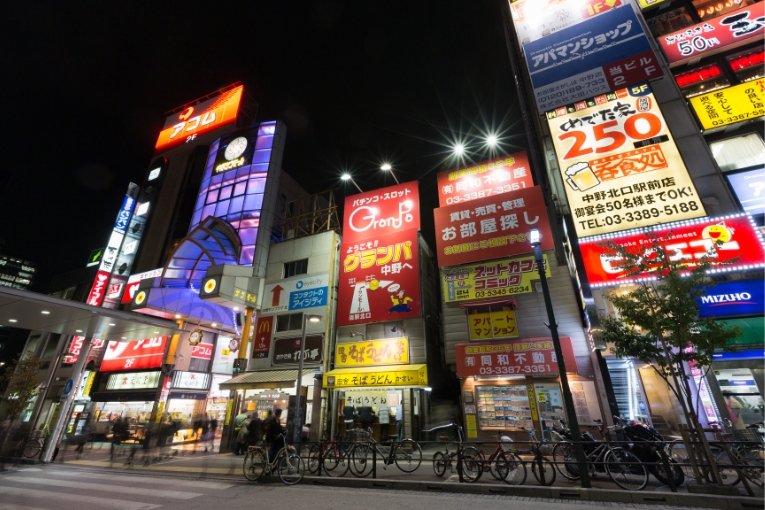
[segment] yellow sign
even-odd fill
[[[472,300],[491,299],[519,294],[533,292],[531,281],[540,279],[534,255],[510,258],[444,268],[441,271],[443,298],[445,302],[456,302]],[[551,277],[545,253],[544,258],[547,278]]]
[[[362,367],[355,369],[335,369],[323,375],[323,388],[387,387],[402,386],[427,386],[428,382],[427,366],[423,364],[388,367]]]
[[[502,309],[492,310],[488,312],[469,312],[467,316],[469,324],[469,337],[470,341],[487,340],[498,338],[515,338],[519,336],[517,327],[515,311],[509,306],[506,306]]]
[[[765,78],[752,81],[690,98],[690,102],[702,126],[706,130],[757,118],[765,115]]]
[[[533,385],[527,385],[527,391],[529,403],[529,407],[531,414],[532,421],[537,422],[539,418],[537,406],[535,390]]]
[[[352,367],[399,364],[409,364],[409,346],[407,337],[392,338],[337,344],[335,350],[335,367]]]
[[[478,430],[476,420],[476,414],[465,414],[465,423],[466,427],[465,428],[468,439],[474,439],[478,437]]]
[[[619,90],[547,112],[547,117],[576,231],[580,238],[695,218],[704,217],[706,213],[655,98],[647,83]]]
[[[664,2],[665,0],[638,0],[638,3],[641,9],[646,9],[646,8],[654,6]]]

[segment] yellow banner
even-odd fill
[[[350,369],[341,369],[331,371],[323,375],[323,387],[328,388],[380,387],[392,386],[428,386],[427,366],[423,364],[410,365],[377,370],[360,368],[356,370]]]
[[[496,260],[459,266],[442,268],[441,273],[443,296],[444,302],[455,302],[496,298],[532,292],[531,281],[539,279],[539,275],[533,254],[509,259]],[[547,256],[543,254],[547,278],[551,277]]]
[[[335,364],[336,368],[399,364],[409,364],[409,346],[407,337],[392,338],[337,344],[335,350]]]
[[[759,79],[754,81],[744,83],[690,98],[690,102],[702,126],[706,130],[765,116],[765,79]]]
[[[641,9],[646,9],[646,8],[654,6],[664,2],[665,0],[638,0],[638,3]]]
[[[493,310],[489,312],[478,312],[468,313],[469,331],[469,337],[470,341],[489,340],[496,338],[515,338],[519,336],[517,327],[515,311],[508,306],[500,310]]]

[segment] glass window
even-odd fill
[[[293,314],[278,315],[277,317],[276,332],[293,331],[302,329],[303,315],[302,313],[297,313]]]
[[[476,386],[477,398],[478,422],[480,429],[489,429],[532,428],[533,424],[527,389],[525,384],[520,385],[498,386]]]
[[[684,7],[680,7],[671,11],[653,16],[646,20],[653,36],[656,37],[677,31],[695,23]]]
[[[307,273],[307,269],[308,259],[303,259],[295,261],[284,263],[284,278],[288,278],[292,276],[299,275]]]
[[[723,172],[750,167],[765,165],[765,143],[759,133],[750,133],[745,135],[726,139],[710,143],[710,149],[718,165]]]
[[[757,0],[693,0],[693,4],[696,9],[699,16],[704,21],[715,18],[727,13],[754,3]]]
[[[232,189],[232,185],[227,185],[229,186],[225,186],[221,189],[219,197],[222,201],[224,199],[228,199],[231,197]]]

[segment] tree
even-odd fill
[[[726,345],[739,334],[738,328],[730,328],[712,319],[699,317],[698,298],[715,284],[707,271],[715,264],[716,251],[714,247],[700,260],[687,259],[665,249],[666,241],[651,236],[649,247],[624,247],[611,243],[607,244],[622,270],[626,272],[625,280],[635,280],[635,287],[626,293],[610,293],[609,299],[619,314],[602,320],[602,339],[613,344],[617,356],[635,358],[647,363],[666,384],[679,403],[694,444],[699,444],[702,449],[695,449],[700,460],[707,464],[713,464],[711,453],[699,420],[698,404],[694,404],[693,378],[689,372],[689,366],[710,367],[713,353]],[[688,443],[688,451],[694,451],[693,445]]]
[[[0,408],[3,412],[3,417],[7,424],[0,451],[5,451],[7,443],[19,417],[34,399],[38,391],[39,381],[38,374],[40,366],[40,360],[37,356],[21,353],[16,358],[14,362],[6,368],[0,376],[0,386],[2,398],[0,402]]]

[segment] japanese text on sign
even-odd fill
[[[419,365],[412,365],[417,368],[408,369],[376,371],[372,372],[352,372],[334,375],[325,374],[324,379],[324,387],[359,387],[392,386],[417,386],[428,385],[427,369],[423,366]]]
[[[531,292],[531,281],[539,278],[538,271],[534,256],[526,256],[509,259],[503,259],[482,263],[445,268],[441,270],[444,301],[451,302],[493,298]],[[544,255],[546,276],[550,277],[549,267],[546,255]]]
[[[467,168],[438,173],[439,201],[440,206],[456,204],[492,196],[533,186],[532,176],[530,171],[527,157],[525,152],[519,152],[502,158],[467,167]]]
[[[374,365],[403,364],[409,362],[409,346],[407,337],[398,337],[389,339],[337,344],[335,355],[335,367],[370,366]]]
[[[491,311],[472,311],[467,315],[469,336],[471,341],[486,340],[505,338],[511,338],[519,336],[517,326],[516,315],[512,306],[504,305],[492,305]]]
[[[704,129],[709,129],[719,127],[765,116],[765,79],[759,79],[690,98],[691,104]]]

